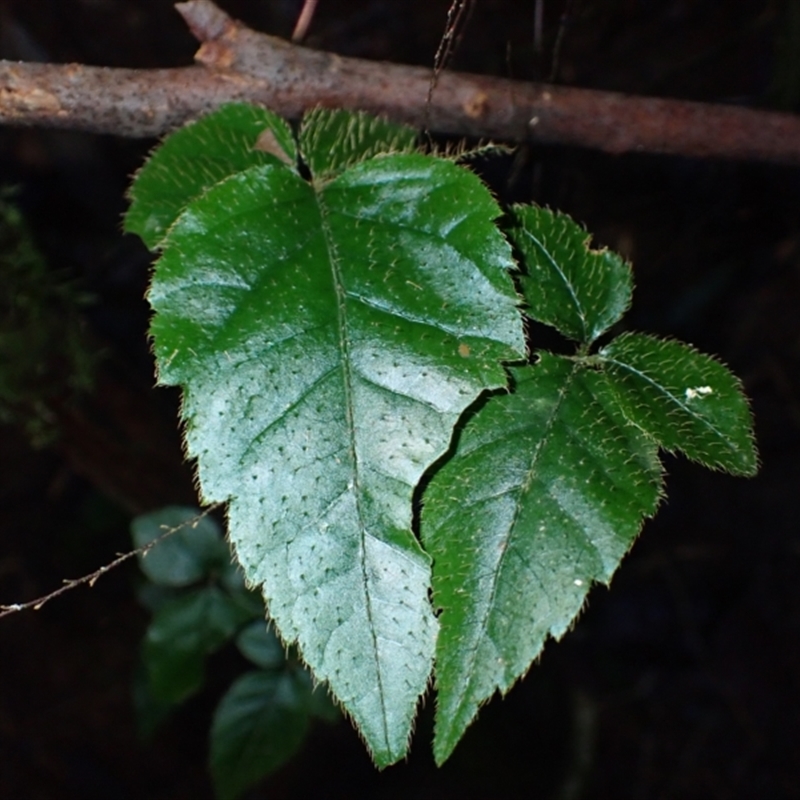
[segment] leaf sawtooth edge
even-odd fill
[[[512,370],[519,393],[495,396],[466,425],[455,456],[434,476],[423,501],[422,537],[434,559],[434,603],[439,610],[440,630],[436,665],[437,715],[434,751],[437,764],[446,760],[480,708],[498,689],[504,694],[531,667],[549,636],[560,638],[577,617],[593,580],[607,582],[641,529],[644,518],[653,515],[661,494],[661,469],[655,445],[622,417],[599,372],[543,352],[536,366]],[[541,468],[557,466],[553,453],[539,453],[550,435],[546,430],[538,451],[521,453],[520,440],[542,420],[530,421],[542,415],[541,392],[532,394],[530,386],[545,383],[560,371],[594,384],[596,405],[603,406],[613,426],[623,426],[633,449],[610,469],[621,481],[627,471],[638,483],[639,498],[631,496],[628,510],[618,509],[616,524],[627,528],[622,535],[613,533],[609,519],[603,519],[602,502],[595,509],[602,533],[595,538],[608,549],[607,557],[596,563],[596,554],[565,550],[561,559],[546,540],[523,560],[512,539],[524,526],[541,531],[552,524],[559,505],[552,503],[548,513],[538,519],[522,506],[524,498],[516,500],[517,510],[503,508],[504,496],[512,492],[526,472],[525,459],[531,457],[530,474],[539,459]],[[534,605],[545,616],[546,624],[527,618],[518,605],[531,597],[520,588],[526,584],[522,578],[506,593],[506,610],[501,615],[495,603],[500,571],[511,554],[521,563],[527,560],[532,577],[545,582]],[[561,481],[560,500],[578,510],[578,518],[591,515],[574,497],[582,480],[556,475],[547,492],[536,502],[546,511]],[[516,528],[506,535],[491,531],[494,515],[488,512],[476,520],[467,519],[470,507],[493,502],[501,507],[496,515],[511,514]],[[459,664],[459,649],[470,635],[473,642],[472,667]],[[492,465],[485,454],[498,440],[508,453]],[[548,393],[551,426],[555,422],[561,402]],[[484,604],[483,630],[475,631],[477,604]],[[543,579],[535,576],[535,552],[544,560]],[[565,608],[551,608],[555,586]],[[570,436],[560,432],[560,452],[569,447]],[[491,427],[507,427],[500,440],[493,438]],[[494,569],[494,588],[486,595],[486,581]],[[508,629],[507,612],[516,618],[516,630]],[[485,638],[491,626],[497,628],[493,642]],[[482,660],[483,675],[476,674],[475,664]],[[581,400],[587,398],[586,386],[580,386]],[[548,576],[546,559],[556,572]],[[454,708],[452,692],[461,693]],[[574,401],[569,414],[577,414]]]
[[[190,443],[190,452],[195,455],[201,454],[202,448],[191,446],[191,442],[193,435],[192,430],[196,425],[196,421],[193,417],[197,412],[194,399],[194,395],[203,395],[208,399],[209,392],[199,391],[199,393],[196,388],[187,390],[184,407],[189,424],[187,429],[187,433]],[[156,334],[156,346],[157,352],[160,346],[165,356],[161,361],[163,368],[160,373],[160,377],[166,382],[174,382],[168,373],[172,373],[174,377],[183,370],[178,369],[176,374],[177,362],[173,363],[170,359],[175,358],[171,353],[167,354],[169,347],[159,343],[159,336]],[[184,216],[188,213],[195,215],[199,207],[208,202],[210,197],[215,193],[222,190],[221,188],[227,181],[210,190],[203,198],[198,200],[191,204]],[[181,220],[179,219],[175,226],[170,232],[164,257],[169,261],[170,259],[171,246],[181,237]],[[518,300],[516,296],[513,292],[513,288],[510,288],[508,293],[509,297],[509,306],[513,308],[515,316],[520,328],[520,349],[524,350],[524,344],[521,333],[521,322],[518,318],[517,304]],[[269,175],[276,175],[283,170],[279,167],[269,168],[252,168],[257,170],[261,176]],[[218,495],[211,491],[207,481],[203,479],[204,487],[204,494],[208,500]],[[234,501],[229,509],[229,519],[237,513],[237,503]],[[241,547],[237,544],[237,553],[246,566],[246,559],[242,557]],[[151,301],[157,300],[158,291],[154,288],[153,292],[151,292]],[[452,427],[448,422],[447,433],[448,442]],[[260,582],[259,577],[253,578],[252,574],[249,576],[252,582]],[[227,180],[232,181],[241,180],[240,176],[235,176]],[[508,268],[513,267],[513,262],[508,258]],[[235,530],[237,526],[233,521],[230,529]],[[157,319],[154,322],[154,330],[158,328]],[[381,162],[386,166],[386,159],[380,159]],[[304,652],[308,658],[308,651],[304,646]],[[201,457],[201,479],[203,470]],[[481,390],[486,383],[482,383],[480,388]],[[473,175],[470,180],[477,180]],[[398,755],[395,753],[391,755],[393,758]],[[447,441],[442,445],[446,448]],[[287,638],[294,640],[291,635]],[[499,234],[496,234],[499,242]],[[427,592],[425,592],[426,598],[427,604]],[[218,220],[216,227],[219,228]],[[427,670],[425,680],[427,681]],[[509,287],[511,286],[509,277]],[[313,667],[313,660],[309,659],[312,663]],[[464,171],[465,174],[471,174]],[[352,713],[352,709],[348,709]],[[424,685],[421,690],[424,690]]]
[[[534,320],[553,327],[563,335],[587,347],[623,317],[632,304],[633,278],[630,263],[607,247],[595,248],[591,246],[593,237],[584,227],[567,215],[535,204],[516,204],[511,207],[505,227],[508,236],[514,246],[522,272],[519,281],[526,303],[527,314]]]
[[[754,476],[759,467],[750,405],[739,378],[718,358],[700,351],[692,345],[673,339],[626,331],[599,350],[598,361],[608,376],[623,413],[668,452],[678,452],[708,468],[742,476]]]
[[[127,193],[131,203],[125,215],[124,230],[138,235],[150,250],[156,250],[162,243],[169,229],[187,205],[217,183],[247,168],[270,163],[296,164],[297,151],[291,130],[285,120],[262,106],[238,102],[224,104],[212,113],[190,122],[168,135],[153,149],[145,162],[137,171]]]
[[[389,121],[385,116],[376,116],[360,111],[349,111],[318,106],[306,112],[303,117],[298,136],[298,144],[301,155],[316,180],[327,180],[346,169],[372,157],[413,152],[417,149],[417,131],[411,127]]]

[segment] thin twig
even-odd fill
[[[554,42],[550,74],[548,78],[548,82],[553,83],[557,82],[557,78],[559,67],[559,62],[565,35],[570,22],[573,11],[574,0],[566,0],[564,8],[560,17],[558,31]]]
[[[69,591],[82,585],[93,587],[96,581],[103,575],[125,562],[138,555],[143,556],[165,539],[177,532],[189,526],[193,527],[213,510],[219,508],[222,504],[218,503],[208,507],[198,515],[172,528],[166,530],[156,538],[141,547],[126,553],[118,555],[114,560],[89,574],[77,579],[67,579],[61,587],[47,594],[28,602],[0,605],[0,618],[29,609],[37,611],[50,601]]]
[[[303,7],[299,16],[293,32],[291,38],[293,42],[299,42],[304,39],[313,17],[317,4],[318,0],[305,0]]]
[[[423,127],[424,132],[428,134],[428,122],[431,103],[441,73],[446,67],[460,44],[466,24],[471,16],[474,0],[453,0],[448,10],[445,27],[434,57],[434,64],[427,95],[425,109],[425,123]]]

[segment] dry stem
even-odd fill
[[[429,69],[343,57],[303,47],[253,31],[229,17],[209,0],[190,0],[176,6],[201,44],[194,67],[160,70],[136,70],[0,61],[0,124],[57,127],[136,137],[158,136],[227,102],[238,99],[263,104],[292,119],[315,105],[366,110],[420,128],[451,135],[579,146],[615,153],[644,152],[689,156],[746,159],[800,164],[800,118],[793,115],[728,106],[634,96],[443,71],[428,110],[425,105],[432,74]]]
[[[167,529],[156,538],[139,548],[117,556],[114,560],[91,573],[76,579],[66,579],[61,587],[47,594],[26,602],[0,605],[0,618],[29,609],[39,610],[50,601],[71,590],[83,585],[93,586],[100,577],[116,567],[138,555],[144,555],[169,536],[189,526],[194,526],[212,511],[220,507],[219,503],[207,508],[198,515],[172,528]]]

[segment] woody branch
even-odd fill
[[[432,71],[423,68],[344,57],[303,47],[250,29],[231,18],[209,0],[189,0],[175,6],[201,45],[192,67],[158,70],[111,69],[71,64],[42,64],[0,61],[0,124],[64,128],[134,137],[155,137],[234,99],[260,103],[285,116],[297,118],[307,108],[322,106],[364,110],[443,134],[521,142],[573,145],[614,153],[638,152],[758,160],[800,165],[800,116],[738,107],[645,97],[443,71],[426,109]]]

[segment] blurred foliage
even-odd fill
[[[0,272],[3,278],[3,288],[0,294],[0,422],[20,424],[35,447],[46,445],[58,435],[54,407],[74,398],[91,387],[93,371],[97,356],[87,341],[81,311],[89,302],[89,298],[67,277],[50,269],[37,249],[28,226],[12,200],[13,190],[7,187],[0,190]]]
[[[265,620],[266,611],[259,592],[248,589],[216,522],[193,507],[172,506],[135,518],[130,525],[133,542],[139,550],[166,534],[158,545],[139,554],[139,565],[148,581],[141,586],[138,600],[154,615],[142,641],[140,664],[134,677],[133,698],[141,739],[150,740],[173,711],[205,687],[207,659],[223,647],[235,645],[244,660],[256,668],[239,675],[220,700],[210,726],[209,766],[217,796],[222,800],[234,800],[253,784],[279,768],[303,746],[313,718],[335,723],[340,717],[324,690],[316,688],[292,647],[287,651]]]

